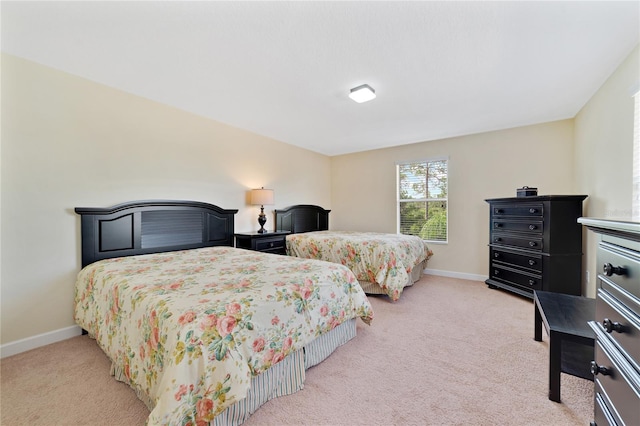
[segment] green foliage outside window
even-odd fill
[[[447,241],[447,207],[448,185],[448,165],[446,160],[439,160],[404,164],[398,166],[400,221],[400,234],[415,235],[429,241]]]

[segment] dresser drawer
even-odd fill
[[[599,327],[595,325],[594,330],[596,334],[595,355],[595,363],[592,367],[592,371],[595,372],[594,380],[606,396],[611,405],[611,412],[615,412],[628,425],[640,425],[640,378],[637,373],[611,344],[603,334]]]
[[[616,416],[615,411],[612,411],[612,404],[608,399],[604,390],[600,387],[598,382],[596,380],[594,388],[595,389],[594,402],[594,422],[596,426],[617,426],[618,424],[623,425],[622,421]]]
[[[531,220],[532,221],[521,221],[501,219],[492,219],[492,229],[496,230],[521,232],[534,234],[541,235],[543,231],[543,222]]]
[[[259,251],[280,250],[285,249],[285,239],[282,237],[274,237],[272,238],[263,238],[255,242],[255,249]]]
[[[516,247],[530,250],[543,251],[543,239],[541,238],[530,236],[532,237],[523,237],[505,233],[493,232],[491,238],[492,243],[497,244]]]
[[[492,205],[491,214],[493,216],[510,216],[533,217],[542,217],[543,213],[543,203],[529,203],[507,204],[497,204]]]
[[[636,298],[640,299],[640,259],[637,252],[604,242],[601,242],[598,247],[597,256],[602,275]]]
[[[529,269],[536,272],[542,272],[542,256],[530,253],[519,253],[495,248],[491,248],[490,253],[492,261],[502,262],[520,267]]]
[[[526,289],[529,291],[533,292],[533,290],[542,290],[542,279],[540,275],[529,273],[494,263],[491,269],[491,278],[504,283],[515,285]]]
[[[621,351],[627,358],[634,367],[640,374],[640,318],[634,313],[630,311],[617,300],[608,293],[602,289],[598,289],[596,308],[596,320],[599,321],[598,325],[603,333],[607,333],[609,338]]]

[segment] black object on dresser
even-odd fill
[[[597,264],[602,268],[597,280],[595,321],[588,322],[596,336],[594,360],[591,364],[591,371],[594,375],[594,420],[591,425],[640,425],[640,223],[583,218],[578,221],[600,235],[596,256]]]
[[[240,248],[275,254],[286,254],[286,235],[291,233],[288,231],[276,231],[261,233],[256,232],[246,233],[235,233],[235,247]]]
[[[581,296],[582,241],[582,228],[576,221],[582,214],[582,203],[587,195],[550,195],[541,196],[486,199],[490,206],[490,241],[489,278],[485,283],[491,288],[501,288],[531,298],[534,290],[550,291]]]

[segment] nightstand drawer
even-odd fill
[[[287,231],[273,231],[275,232],[263,233],[241,233],[235,234],[236,243],[236,247],[251,250],[276,254],[286,254],[286,236],[290,233]]]
[[[261,251],[272,250],[276,250],[280,249],[281,250],[285,248],[285,237],[274,237],[272,238],[264,238],[256,241],[255,250]]]

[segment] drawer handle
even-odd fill
[[[610,263],[605,263],[603,267],[603,273],[608,276],[617,275],[626,275],[626,267],[614,266]]]
[[[497,237],[495,238],[494,239],[495,242],[500,242],[501,240],[501,238],[499,237]]]
[[[530,247],[536,247],[537,243],[533,241],[530,241],[529,244]]]
[[[496,269],[495,271],[494,269],[494,275],[499,275],[499,273],[500,271]]]
[[[608,368],[601,366],[596,363],[596,361],[591,361],[591,366],[590,370],[593,375],[596,376],[599,374],[605,375],[609,375],[612,373],[611,372]]]
[[[531,259],[528,262],[530,266],[534,266],[536,263],[536,261]]]
[[[501,223],[495,223],[494,226],[495,228],[499,228],[503,226],[502,225]]]
[[[500,256],[500,253],[494,253],[494,257],[497,258],[501,257]]]
[[[270,242],[270,247],[274,247],[274,243],[272,242]]]
[[[494,211],[495,214],[499,214],[503,212],[503,210],[498,208],[495,208]]]
[[[602,323],[604,328],[608,333],[613,333],[611,332],[615,331],[619,333],[624,333],[625,329],[624,325],[618,322],[611,321],[609,318],[605,318]]]
[[[532,286],[536,284],[536,281],[532,279],[529,280],[529,285]]]
[[[530,225],[529,226],[529,230],[533,230],[537,229],[537,226],[532,224]]]
[[[530,208],[529,211],[530,214],[534,214],[538,212],[539,211],[535,208]]]

